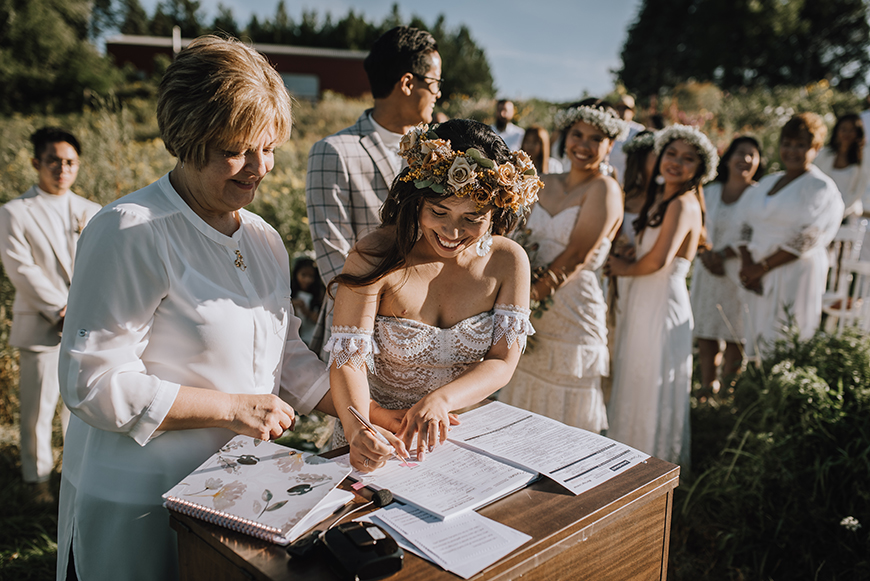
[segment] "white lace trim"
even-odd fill
[[[361,369],[367,368],[371,373],[375,373],[374,355],[380,352],[377,344],[373,339],[373,330],[344,326],[332,326],[331,331],[331,336],[323,350],[330,353],[329,363],[330,367],[334,361],[336,368],[340,368],[349,361],[354,368]]]
[[[504,336],[510,349],[516,341],[520,344],[521,352],[525,351],[528,337],[534,335],[535,331],[530,322],[530,309],[515,305],[497,304],[494,307],[492,346],[496,344]]]

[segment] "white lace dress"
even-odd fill
[[[553,303],[535,323],[536,333],[534,343],[523,355],[512,379],[497,395],[500,401],[547,416],[567,424],[597,433],[607,428],[607,418],[600,378],[609,374],[609,354],[607,346],[606,305],[596,271],[604,264],[610,249],[610,240],[605,238],[586,266],[572,275],[553,296]],[[552,216],[538,204],[529,218],[530,244],[538,243],[537,252],[529,253],[533,268],[548,264],[565,249],[580,210],[579,206],[572,207]]]
[[[498,341],[504,339],[511,348],[516,342],[524,350],[527,337],[535,332],[529,321],[530,310],[519,306],[498,304],[491,311],[478,314],[463,320],[449,328],[444,329],[413,320],[377,315],[373,331],[351,327],[333,327],[331,336],[325,348],[330,354],[330,365],[334,363],[339,367],[349,362],[359,368],[366,364],[371,398],[386,409],[405,409],[411,407],[427,394],[458,378],[472,364],[481,360]],[[339,421],[333,439],[333,447],[347,444]]]
[[[690,445],[689,415],[692,366],[692,311],[685,281],[691,262],[678,257],[657,272],[648,275],[634,277],[627,297],[620,297],[620,303],[625,305],[624,313],[625,321],[613,365],[613,387],[608,409],[610,426],[606,436],[652,455],[688,468]],[[647,227],[636,248],[638,258],[649,252],[653,247],[661,229]]]

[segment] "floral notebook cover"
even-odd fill
[[[303,520],[350,472],[349,468],[324,458],[270,442],[239,435],[232,439],[196,470],[163,495],[167,508],[280,544],[287,544],[302,532]]]

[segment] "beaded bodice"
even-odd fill
[[[528,319],[529,310],[511,305],[496,305],[493,311],[477,314],[445,329],[408,319],[380,316],[376,317],[373,332],[335,326],[327,348],[331,353],[330,362],[336,361],[339,367],[349,361],[358,366],[367,365],[371,395],[381,406],[392,409],[409,408],[425,395],[457,378],[473,363],[481,360],[495,343],[504,337],[510,347],[517,341],[524,349],[527,336],[534,332]]]

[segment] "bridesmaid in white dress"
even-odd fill
[[[747,354],[754,356],[762,343],[769,343],[777,339],[791,314],[802,339],[810,338],[819,326],[828,265],[827,247],[833,239],[842,221],[845,205],[833,180],[812,164],[824,141],[826,129],[821,117],[813,113],[802,113],[791,118],[782,128],[780,138],[780,156],[785,170],[764,177],[742,206],[741,282],[750,292],[747,297],[749,315],[747,319]]]
[[[856,221],[862,217],[864,211],[862,199],[870,181],[870,163],[864,163],[863,154],[866,141],[863,123],[859,115],[852,113],[838,117],[833,129],[829,145],[820,150],[813,164],[834,180],[841,194],[845,207],[844,215]]]
[[[735,248],[740,237],[739,202],[746,199],[743,192],[756,185],[756,180],[764,173],[758,140],[750,136],[739,136],[733,140],[721,158],[716,180],[705,188],[707,244],[711,250],[699,253],[694,265],[691,289],[691,300],[695,322],[693,336],[697,339],[701,379],[701,396],[707,396],[719,391],[717,372],[719,360],[723,359],[723,378],[732,377],[738,373],[742,364],[742,355],[744,307],[744,294],[739,285],[740,260]],[[720,352],[720,340],[725,342],[724,354]]]
[[[433,127],[419,126],[404,136],[399,149],[410,165],[397,177],[381,212],[382,226],[357,244],[342,272],[330,285],[337,288],[332,336],[326,348],[330,353],[330,382],[336,409],[351,449],[350,458],[352,466],[367,473],[384,464],[393,450],[366,431],[348,410],[349,405],[367,415],[370,397],[387,409],[409,408],[397,433],[382,432],[403,457],[414,436],[418,436],[417,459],[421,459],[445,438],[451,419],[449,412],[480,402],[508,382],[516,366],[528,334],[533,333],[528,317],[530,269],[527,255],[516,242],[504,237],[533,202],[542,185],[528,156],[523,151],[510,152],[502,140],[487,126],[471,120],[453,120]]]
[[[534,269],[531,298],[546,307],[535,321],[536,333],[533,345],[522,357],[512,379],[499,393],[499,400],[596,433],[608,428],[601,381],[609,373],[609,353],[607,347],[606,307],[597,272],[604,264],[622,217],[622,196],[617,180],[601,173],[601,166],[616,139],[625,131],[626,125],[606,103],[596,101],[590,105],[571,107],[557,115],[557,125],[566,129],[565,152],[571,163],[570,173],[544,176],[545,187],[527,222],[528,241],[527,246]]]
[[[613,377],[613,391],[609,405],[610,437],[647,453],[688,468],[690,451],[689,408],[692,366],[692,313],[685,279],[704,234],[703,222],[704,210],[702,185],[714,177],[718,159],[716,149],[705,135],[693,127],[674,125],[657,132],[655,148],[659,156],[645,204],[635,225],[638,232],[637,258],[634,262],[612,255],[607,263],[611,275],[634,277],[625,310],[626,321],[617,351]]]

